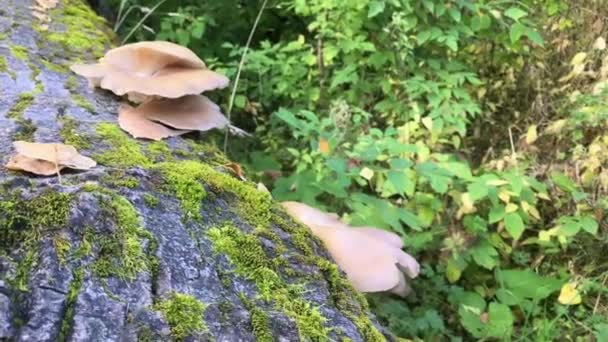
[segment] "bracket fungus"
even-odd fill
[[[88,170],[96,166],[96,162],[92,159],[79,154],[77,150],[72,146],[59,143],[34,143],[22,141],[15,141],[13,145],[17,153],[11,157],[5,167],[10,170],[25,171],[44,176],[49,176],[57,173],[64,168],[69,168],[79,170]]]
[[[130,101],[142,104],[135,108],[124,105],[119,108],[119,125],[134,137],[157,140],[186,133],[192,131],[205,131],[215,128],[231,128],[227,119],[221,112],[219,106],[200,94],[204,92],[227,87],[229,83],[228,78],[207,68],[204,62],[193,52],[185,47],[167,41],[150,41],[124,45],[109,51],[95,64],[73,65],[70,69],[77,74],[86,78],[92,86],[108,90],[120,96],[127,96]]]
[[[410,255],[402,251],[403,243],[400,237],[395,234],[372,227],[352,227],[340,221],[339,216],[333,213],[326,213],[299,202],[282,202],[282,205],[293,218],[310,228],[314,235],[321,239],[338,265],[346,274],[348,278],[356,289],[362,292],[390,292],[403,297],[407,296],[411,291],[407,281],[418,276],[420,267],[417,261]]]

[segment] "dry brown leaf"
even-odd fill
[[[238,178],[244,181],[246,181],[241,165],[237,163],[231,163],[225,166],[231,169]]]
[[[165,126],[149,120],[143,116],[142,112],[135,110],[132,106],[123,105],[119,107],[119,114],[118,118],[119,126],[130,134],[135,138],[142,138],[154,140],[160,140],[162,139],[187,133],[190,131],[184,130],[174,130]]]
[[[228,125],[228,120],[221,112],[219,107],[203,95],[191,95],[176,99],[163,99],[150,101],[143,104],[135,109],[149,119],[169,126],[178,129],[206,131],[216,128],[222,128]]]
[[[29,158],[20,154],[16,154],[11,157],[6,165],[6,169],[17,171],[24,171],[39,175],[45,176],[49,176],[57,174],[57,172],[66,166],[59,166],[52,162],[47,161],[38,159]]]
[[[84,170],[88,170],[96,166],[96,163],[93,159],[80,155],[76,149],[72,146],[59,143],[34,143],[22,141],[15,141],[13,144],[17,153],[29,158],[42,160],[55,163],[60,166],[65,166],[73,169]]]

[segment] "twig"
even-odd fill
[[[267,0],[264,1],[258,13],[250,33],[247,41],[240,61],[229,101],[229,105],[227,113],[227,117],[229,124],[231,121],[231,114],[234,103],[242,69],[243,69],[248,51],[255,32],[267,4]],[[227,129],[225,134],[224,145],[224,152],[226,155],[228,142],[229,130]]]
[[[595,315],[599,307],[601,297],[602,293],[600,292],[597,297],[595,303],[594,308],[592,312],[592,315]],[[608,274],[604,276],[604,279],[602,283],[602,288],[605,288],[605,286],[608,280]]]
[[[148,17],[154,13],[157,8],[163,4],[167,0],[161,0],[136,24],[123,40],[122,39],[121,45],[125,44],[131,36],[145,21]]]

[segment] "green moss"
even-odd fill
[[[30,119],[18,119],[17,122],[19,126],[17,131],[12,135],[12,139],[15,140],[30,141],[34,140],[34,135],[37,130],[37,128]]]
[[[113,35],[108,28],[107,22],[96,14],[84,0],[67,0],[55,8],[51,14],[54,20],[52,24],[58,24],[64,27],[65,31],[63,32],[57,30],[45,31],[36,26],[41,36],[41,40],[58,44],[63,51],[63,54],[70,56],[75,59],[82,55],[82,51],[91,53],[96,57],[102,57],[105,47],[110,44],[110,40]]]
[[[260,191],[250,185],[218,171],[209,166],[199,162],[191,161],[179,161],[181,162],[161,163],[154,167],[162,172],[169,187],[176,192],[176,196],[182,203],[186,218],[200,218],[200,203],[204,196],[204,188],[199,182],[205,182],[217,190],[230,192],[237,196],[240,201],[235,209],[254,226],[266,226],[270,223],[272,202],[268,194]]]
[[[156,162],[166,161],[170,161],[173,159],[171,150],[165,141],[156,141],[148,144],[146,148],[149,156]]]
[[[67,89],[72,92],[76,91],[78,87],[78,79],[73,75],[72,75],[68,77],[65,84],[66,89]]]
[[[127,175],[124,170],[111,170],[105,175],[100,179],[103,183],[112,187],[121,187],[133,189],[139,186],[139,181],[137,178]]]
[[[5,56],[0,56],[0,72],[3,73],[8,73],[14,81],[16,79],[16,75],[15,72],[9,69],[8,63]]]
[[[26,254],[17,266],[14,278],[8,281],[17,289],[27,292],[30,270],[38,261],[38,246],[41,238],[45,233],[66,225],[69,217],[69,211],[72,195],[51,191],[47,191],[34,198],[27,200],[23,200],[18,193],[13,194],[10,198],[0,201],[0,237],[0,251],[7,251],[19,248],[26,250]]]
[[[71,96],[72,101],[78,106],[94,114],[96,113],[95,108],[95,107],[90,101],[80,94],[72,93]]]
[[[291,284],[286,284],[280,277],[273,261],[267,256],[258,239],[254,234],[245,233],[230,225],[219,228],[213,228],[208,231],[208,236],[212,242],[216,252],[223,253],[227,255],[235,267],[235,271],[254,282],[258,289],[261,299],[274,304],[288,316],[295,320],[301,339],[326,340],[329,329],[325,325],[326,320],[317,309],[301,297],[302,287]]]
[[[35,94],[30,92],[25,92],[20,94],[18,99],[14,106],[11,108],[7,114],[7,118],[16,119],[21,118],[26,109],[33,103],[35,98]]]
[[[134,279],[141,271],[151,270],[151,260],[147,255],[141,243],[142,239],[154,240],[151,234],[141,227],[140,219],[136,210],[128,200],[120,195],[105,191],[108,196],[100,196],[101,206],[104,211],[104,216],[112,219],[116,225],[115,231],[109,236],[99,236],[95,238],[99,248],[99,252],[92,268],[95,274],[101,277],[115,276],[124,279]]]
[[[27,48],[23,46],[19,45],[12,45],[8,47],[12,55],[16,58],[20,60],[25,61],[29,60],[29,57]]]
[[[159,203],[159,199],[156,197],[150,194],[146,193],[145,195],[144,193],[144,203],[150,208],[155,208],[157,207]]]
[[[62,127],[59,133],[62,138],[64,143],[71,145],[80,150],[83,149],[90,149],[91,145],[88,139],[80,133],[80,124],[74,119],[64,114],[59,121],[62,123]]]
[[[261,309],[252,301],[246,298],[246,296],[241,292],[240,298],[250,314],[251,325],[253,334],[257,342],[270,342],[274,341],[274,339],[270,324],[270,319],[266,313],[266,312]]]
[[[102,123],[96,127],[97,134],[104,143],[108,145],[108,151],[97,155],[93,158],[100,163],[107,166],[128,168],[129,167],[150,167],[152,163],[143,152],[137,141],[128,137],[116,124]]]
[[[61,265],[65,265],[66,263],[67,257],[71,249],[71,241],[65,236],[61,234],[56,234],[53,238],[53,242],[58,259]]]
[[[66,341],[71,331],[73,325],[73,321],[75,313],[75,306],[77,298],[82,286],[84,276],[84,272],[82,268],[77,268],[73,273],[73,278],[68,291],[65,301],[65,307],[66,307],[62,322],[60,331],[58,339],[61,342]]]
[[[204,321],[205,305],[199,301],[194,296],[178,293],[173,293],[169,298],[154,305],[154,309],[161,312],[171,328],[172,337],[178,341],[183,341],[188,337],[205,331],[207,328]]]
[[[60,63],[54,63],[47,60],[43,58],[40,58],[39,61],[44,65],[46,69],[54,72],[64,74],[69,72],[69,68],[67,65]]]

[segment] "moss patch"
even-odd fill
[[[215,251],[226,254],[235,266],[235,271],[255,283],[262,299],[275,305],[289,317],[295,321],[302,339],[327,340],[329,328],[325,326],[326,319],[321,314],[319,310],[301,297],[302,286],[287,284],[281,279],[273,262],[269,259],[256,236],[252,234],[245,233],[233,226],[227,225],[223,227],[210,229],[207,234],[213,244]]]
[[[25,92],[20,94],[14,106],[7,112],[7,117],[15,120],[18,126],[17,131],[12,135],[13,140],[32,140],[37,128],[33,123],[31,119],[26,119],[23,115],[27,109],[31,106],[35,99],[35,96],[41,92],[40,88],[38,88],[32,92]]]
[[[271,215],[272,200],[268,194],[257,190],[255,187],[236,179],[229,175],[222,173],[203,163],[192,161],[179,161],[181,162],[160,163],[154,167],[162,173],[169,188],[176,192],[176,196],[181,201],[184,212],[185,218],[200,218],[200,204],[206,193],[200,182],[205,182],[218,191],[227,191],[237,196],[240,201],[235,209],[254,226],[266,226],[270,223]]]
[[[266,312],[258,307],[254,302],[250,300],[241,292],[240,298],[250,314],[251,324],[253,334],[257,342],[273,342],[274,340],[273,334],[271,328],[270,319]]]
[[[69,217],[69,211],[72,195],[51,191],[47,191],[34,198],[24,201],[17,192],[8,199],[0,201],[0,237],[0,252],[5,254],[14,249],[21,248],[27,252],[17,267],[15,277],[9,281],[14,287],[22,291],[27,291],[30,270],[36,264],[38,257],[38,246],[43,235],[66,225]]]
[[[101,141],[108,145],[108,151],[99,154],[94,157],[99,163],[107,166],[128,168],[131,167],[149,167],[153,164],[143,152],[137,141],[128,137],[116,124],[103,123],[96,126],[96,131]]]
[[[66,297],[66,301],[65,305],[66,307],[58,339],[61,342],[66,341],[72,329],[73,324],[73,320],[75,313],[75,306],[78,294],[82,286],[84,276],[84,272],[82,268],[77,268],[73,273],[73,279],[71,283]]]
[[[16,79],[16,75],[13,71],[9,69],[8,63],[5,56],[0,56],[0,72],[3,73],[8,73],[14,81]]]
[[[25,61],[29,60],[29,57],[27,48],[23,46],[19,45],[12,45],[8,47],[12,55],[16,58],[20,60]]]
[[[96,113],[94,105],[88,99],[81,95],[80,94],[72,93],[71,96],[72,101],[78,106],[88,111],[93,114],[95,114]]]
[[[150,194],[146,193],[145,195],[144,193],[144,202],[147,207],[151,208],[155,208],[157,207],[159,203],[159,199],[156,197]]]
[[[203,319],[206,308],[204,304],[199,301],[194,297],[190,295],[178,293],[173,293],[169,298],[154,305],[155,310],[160,311],[171,328],[172,337],[178,341],[183,341],[189,336],[206,331],[207,328]]]
[[[85,136],[80,133],[81,131],[79,122],[72,118],[66,115],[64,115],[58,120],[62,123],[62,127],[59,133],[62,138],[64,143],[71,145],[78,149],[88,149],[91,147],[91,143],[89,141]]]
[[[64,33],[57,29],[46,31],[36,27],[41,36],[41,40],[58,44],[63,51],[63,55],[72,56],[72,59],[79,59],[82,55],[83,51],[91,53],[95,57],[101,57],[104,53],[105,47],[109,45],[113,35],[109,29],[106,21],[95,13],[85,1],[81,0],[64,0],[57,8],[53,9],[50,15],[54,19],[53,24],[58,24],[64,28]]]
[[[148,257],[140,241],[146,239],[153,242],[153,235],[141,227],[140,219],[136,210],[133,206],[126,198],[108,191],[104,191],[108,196],[100,196],[101,206],[104,211],[104,217],[110,218],[116,224],[115,231],[109,236],[99,236],[95,238],[99,249],[98,255],[92,267],[94,273],[101,277],[107,277],[114,276],[124,279],[134,279],[139,273],[147,270],[151,271],[153,267],[153,263],[152,259]]]

